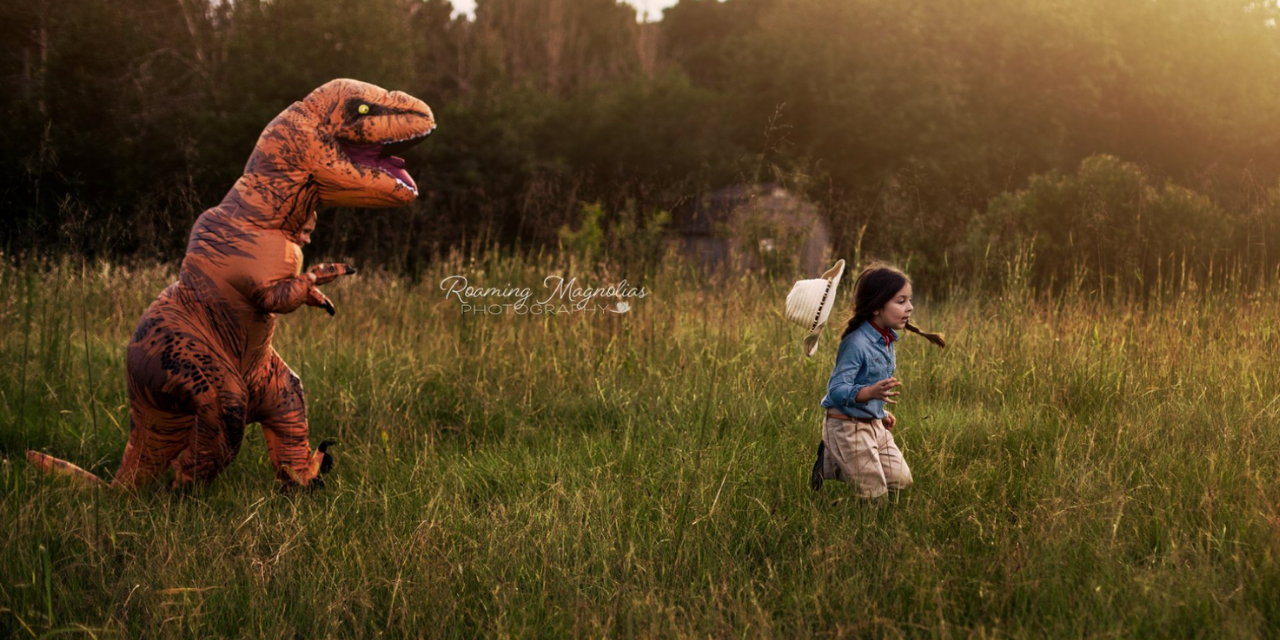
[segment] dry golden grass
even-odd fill
[[[307,385],[314,438],[337,437],[337,468],[324,492],[290,497],[276,493],[260,436],[251,429],[239,458],[213,487],[184,496],[162,491],[136,498],[77,490],[34,473],[20,458],[24,447],[43,449],[109,476],[118,462],[126,432],[123,348],[140,312],[172,277],[172,270],[63,265],[0,269],[0,451],[7,459],[0,474],[0,636],[37,637],[56,630],[97,637],[563,637],[1049,636],[1266,637],[1280,633],[1280,428],[1280,303],[1264,288],[1189,289],[1146,301],[1096,300],[1081,288],[1052,299],[1016,287],[917,304],[920,324],[949,334],[946,351],[909,336],[899,346],[899,375],[905,382],[897,436],[918,484],[891,499],[867,504],[833,483],[814,495],[805,486],[838,332],[827,333],[815,359],[800,356],[799,331],[779,315],[789,284],[748,277],[700,284],[674,263],[644,280],[650,294],[624,315],[463,317],[437,286],[444,275],[465,273],[474,283],[534,285],[552,271],[607,281],[614,275],[549,256],[442,262],[418,282],[372,273],[326,289],[339,308],[336,319],[307,308],[283,319],[276,346]]]

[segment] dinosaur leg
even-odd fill
[[[176,471],[175,486],[213,479],[230,461],[238,450],[244,432],[247,401],[242,378],[207,339],[201,325],[185,307],[167,299],[168,289],[143,317],[127,350],[131,420],[130,438],[116,484],[136,487],[156,480],[169,465]]]
[[[135,399],[131,400],[130,415],[130,432],[122,462],[112,482],[112,486],[134,490],[155,482],[187,446],[195,423],[195,416],[159,410]]]
[[[270,457],[277,479],[286,486],[324,486],[319,477],[323,460],[328,455],[322,451],[312,452],[309,447],[306,404],[301,380],[273,351],[264,365],[255,394],[259,399],[254,419],[262,425]]]
[[[195,428],[188,433],[187,445],[173,464],[176,474],[173,486],[178,487],[196,482],[207,483],[215,479],[230,463],[238,452],[245,432],[247,399],[243,391],[227,389],[216,393],[202,394],[196,398],[194,422]]]

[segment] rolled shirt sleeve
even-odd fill
[[[857,381],[866,368],[865,363],[861,358],[858,358],[841,372],[833,373],[829,381],[827,392],[827,397],[837,407],[843,407],[856,404],[857,394],[871,383]],[[857,349],[848,350],[856,355]]]

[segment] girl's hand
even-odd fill
[[[870,390],[870,399],[878,399],[882,400],[887,404],[897,404],[893,398],[901,394],[894,390],[902,385],[895,377],[890,377],[879,381],[866,388]]]
[[[896,417],[890,412],[886,411],[886,417],[882,422],[884,426],[887,430],[892,430],[896,424]]]

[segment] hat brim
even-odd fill
[[[816,352],[819,339],[819,332],[814,332],[804,339],[803,347],[806,357],[812,357]]]
[[[840,280],[845,270],[845,261],[841,258],[834,266],[823,274],[821,278],[831,280],[831,286],[819,309],[820,322],[803,341],[803,349],[807,357],[811,357],[816,353],[820,335],[836,299]]]

